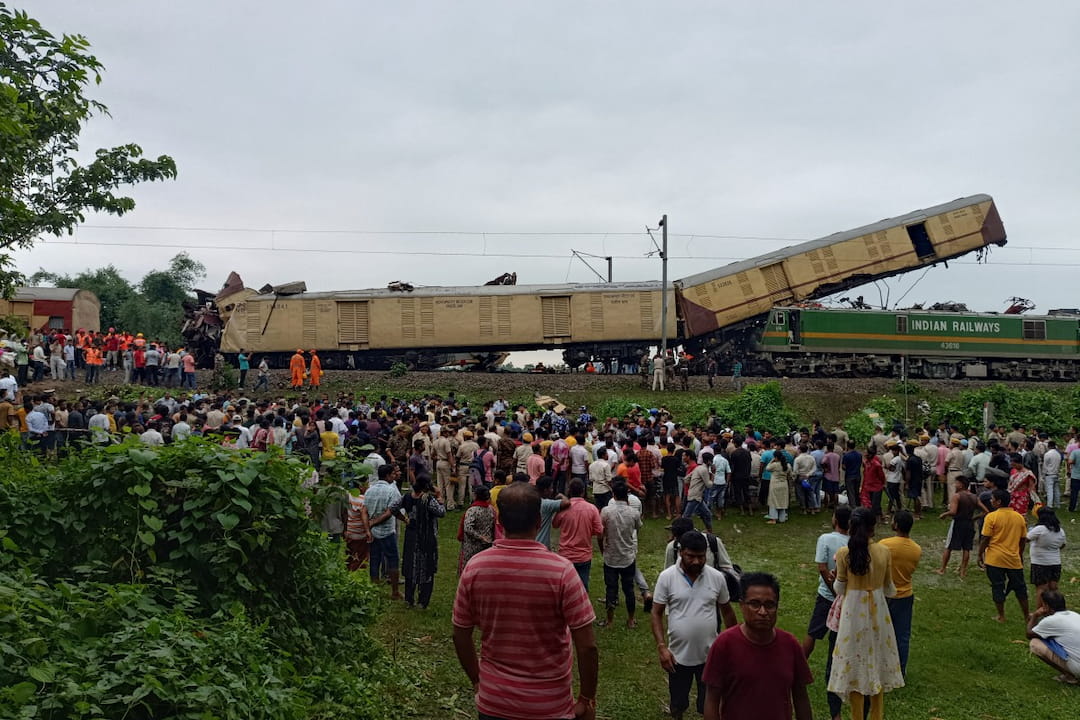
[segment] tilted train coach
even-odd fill
[[[994,245],[1005,245],[1007,236],[993,200],[989,195],[975,195],[807,242],[675,281],[680,316],[684,323],[684,334],[696,354],[709,353],[721,356],[741,353],[774,306],[820,298],[877,280],[943,262]]]

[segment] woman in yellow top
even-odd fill
[[[895,596],[896,590],[892,579],[890,551],[886,547],[871,543],[875,526],[875,517],[872,509],[859,507],[854,510],[850,520],[848,545],[839,549],[836,555],[836,578],[833,585],[836,596],[843,598],[828,690],[851,702],[853,718],[864,718],[864,696],[870,696],[869,720],[883,720],[884,692],[904,686],[895,635],[885,598]]]

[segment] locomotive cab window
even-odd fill
[[[896,318],[896,332],[899,334],[904,334],[908,332],[908,317],[897,315]]]
[[[910,240],[919,259],[924,259],[936,257],[936,253],[929,235],[926,229],[925,223],[917,223],[906,228]]]
[[[1046,338],[1046,332],[1045,321],[1041,320],[1025,320],[1023,323],[1023,339],[1042,340]]]
[[[773,313],[773,324],[776,325],[781,326],[785,325],[786,321],[786,314],[782,311],[777,311]]]
[[[50,316],[48,326],[50,329],[57,330],[64,329],[65,325],[63,316]]]

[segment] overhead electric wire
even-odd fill
[[[75,245],[138,248],[148,247],[190,250],[294,252],[336,254],[361,254],[446,257],[480,257],[534,259],[567,259],[565,254],[421,250],[382,250],[362,248],[329,248],[227,245],[192,245],[188,243],[137,243],[82,240],[66,240],[46,239],[44,245]],[[1080,263],[988,260],[981,262],[964,261],[952,259],[946,262],[958,265],[994,265],[1066,267],[1080,267]],[[669,260],[703,260],[736,262],[746,260],[746,256],[728,256],[695,255],[691,256],[669,256]],[[653,260],[649,257],[634,255],[614,255],[613,259],[635,261]],[[845,262],[864,264],[865,258],[849,259],[836,258],[838,264]]]
[[[284,234],[305,235],[387,235],[402,236],[406,235],[447,236],[475,236],[483,240],[485,245],[488,236],[501,237],[643,237],[650,236],[647,227],[645,232],[555,231],[484,231],[442,230],[366,230],[344,229],[295,229],[273,228],[132,225],[114,225],[82,224],[79,229],[166,232],[212,232],[280,235]],[[687,238],[689,243],[696,239],[745,240],[772,242],[803,243],[816,238],[780,237],[736,234],[669,233],[670,238]],[[1057,246],[1039,246],[1008,244],[1001,249],[1009,250],[1064,251],[1080,251],[1079,247]],[[707,259],[717,259],[710,256],[685,256]],[[88,241],[79,244],[92,244]]]

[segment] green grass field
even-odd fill
[[[886,718],[894,719],[918,718],[1008,720],[1016,718],[1063,720],[1080,708],[1080,687],[1063,686],[1053,679],[1055,673],[1029,654],[1019,610],[1011,596],[1007,605],[1008,624],[996,624],[987,581],[973,561],[968,579],[961,581],[954,571],[942,578],[930,571],[938,565],[948,523],[935,517],[917,522],[912,537],[924,548],[923,560],[915,577],[916,598],[907,687],[886,695]],[[457,662],[451,640],[451,609],[456,583],[458,513],[450,513],[440,528],[440,568],[430,609],[407,610],[403,603],[391,603],[374,630],[389,652],[406,670],[410,691],[398,699],[407,716],[421,718],[475,718],[470,687]],[[773,572],[783,584],[779,625],[802,639],[815,597],[817,576],[813,555],[817,535],[828,530],[825,512],[815,517],[796,515],[785,525],[767,526],[761,518],[730,517],[714,525],[735,560],[743,569]],[[666,717],[667,687],[647,622],[639,607],[639,627],[630,631],[623,626],[625,611],[620,607],[615,628],[597,630],[600,658],[598,718],[653,720]],[[651,584],[662,568],[662,551],[667,539],[666,520],[647,520],[639,538],[639,564]],[[828,718],[823,678],[827,644],[820,642],[810,661],[815,678],[810,690],[815,717]],[[1080,555],[1074,545],[1066,548],[1062,587],[1072,607],[1080,607]],[[594,557],[591,592],[598,615],[603,613],[602,565],[598,555]],[[1080,527],[1066,511],[1063,521],[1067,534],[1080,539]]]

